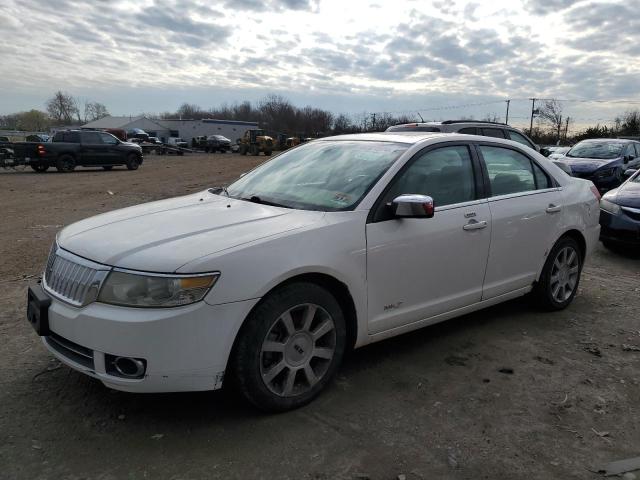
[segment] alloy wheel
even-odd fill
[[[572,247],[568,246],[561,249],[558,253],[554,261],[551,271],[550,284],[551,294],[555,301],[561,303],[565,302],[573,293],[576,287],[578,281],[580,270],[580,258],[578,252]]]
[[[268,331],[262,343],[260,355],[260,373],[265,386],[274,394],[284,397],[300,395],[312,389],[325,375],[335,354],[336,346],[336,329],[334,320],[326,310],[315,304],[302,304],[289,309],[279,316]]]

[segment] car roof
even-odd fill
[[[359,141],[372,141],[389,142],[414,144],[428,138],[430,139],[440,137],[449,137],[456,134],[452,133],[432,132],[403,132],[393,131],[391,132],[380,132],[370,133],[348,134],[321,138],[317,141],[337,140],[344,141],[350,140]]]
[[[594,139],[587,139],[580,141],[583,142],[599,142],[620,143],[638,143],[638,141],[630,139],[626,139],[606,138],[596,138]]]

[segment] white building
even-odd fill
[[[126,131],[134,129],[142,129],[151,136],[158,137],[161,141],[166,143],[170,137],[179,137],[191,144],[192,138],[200,136],[207,136],[217,134],[225,136],[234,142],[243,135],[246,130],[258,128],[258,123],[229,120],[206,119],[198,120],[161,120],[152,119],[142,116],[133,117],[129,116],[108,116],[86,124],[81,128],[95,128],[100,129],[107,128],[122,129]]]

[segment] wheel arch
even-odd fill
[[[337,300],[344,314],[347,333],[347,349],[353,349],[356,343],[358,332],[357,312],[353,298],[346,284],[329,274],[316,272],[307,272],[294,275],[278,283],[265,293],[261,298],[249,311],[243,320],[235,336],[232,347],[230,351],[229,359],[233,358],[233,353],[248,319],[252,314],[270,294],[283,287],[293,283],[303,282],[316,284],[330,292]]]
[[[587,244],[586,239],[583,233],[579,230],[575,228],[567,229],[562,235],[560,235],[557,239],[550,247],[547,256],[551,253],[551,251],[556,244],[562,239],[567,237],[571,238],[577,242],[580,249],[582,259],[583,263],[587,253]],[[536,282],[540,281],[540,277],[544,268],[547,258],[546,256],[539,269],[538,274],[536,278]]]

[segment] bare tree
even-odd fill
[[[539,109],[538,118],[544,123],[550,126],[556,134],[558,140],[560,140],[562,128],[563,128],[563,107],[562,103],[555,99],[545,100],[543,105]]]
[[[105,105],[101,103],[97,102],[86,102],[84,109],[84,121],[89,122],[94,121],[109,115],[109,113]]]
[[[57,124],[68,125],[74,123],[74,117],[76,117],[79,123],[81,121],[78,107],[75,98],[69,94],[61,91],[57,91],[52,98],[48,100],[46,105],[49,115]]]

